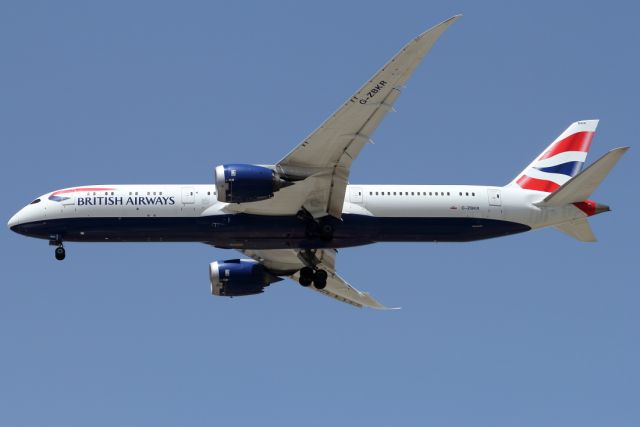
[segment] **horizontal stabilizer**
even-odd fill
[[[586,218],[582,218],[580,219],[564,223],[554,226],[558,230],[580,241],[587,242],[595,242],[596,240],[595,236]]]
[[[540,206],[558,206],[585,201],[595,190],[609,173],[629,147],[621,147],[610,151],[587,168],[569,180],[554,192],[548,196],[541,202],[536,205]]]

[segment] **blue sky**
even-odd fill
[[[590,426],[640,424],[640,354],[637,226],[639,169],[636,151],[640,64],[638,58],[638,6],[630,2],[381,2],[110,2],[3,2],[0,6],[0,174],[6,191],[1,208],[4,221],[34,197],[56,188],[97,183],[212,183],[214,166],[226,162],[267,163],[277,161],[341,104],[410,38],[453,14],[465,14],[441,39],[410,81],[399,102],[354,165],[351,178],[354,183],[442,183],[505,184],[570,123],[580,119],[601,118],[590,161],[616,146],[634,146],[593,197],[614,210],[591,221],[600,242],[584,245],[551,229],[472,244],[383,244],[340,251],[339,270],[356,286],[370,291],[384,303],[404,307],[399,313],[358,310],[308,292],[291,282],[276,283],[262,296],[228,299],[209,296],[207,263],[235,255],[199,244],[67,244],[67,261],[57,263],[48,244],[2,230],[0,304],[0,424],[8,426],[58,426],[295,425]]]

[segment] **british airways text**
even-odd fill
[[[81,197],[77,198],[77,205],[101,205],[105,206],[122,205],[175,205],[175,196],[163,197],[164,196],[145,197],[132,197],[102,196],[94,196],[92,197]]]

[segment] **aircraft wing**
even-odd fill
[[[337,218],[341,217],[348,178],[352,163],[382,121],[387,112],[391,110],[403,87],[421,61],[444,31],[461,16],[457,15],[444,21],[421,34],[407,44],[318,128],[275,165],[277,170],[286,176],[296,181],[295,185],[282,189],[269,200],[228,205],[227,210],[257,214],[288,215],[295,214],[302,206],[315,218],[331,215]]]
[[[367,307],[375,309],[388,309],[373,298],[370,294],[357,290],[336,273],[335,267],[336,249],[319,249],[314,251],[314,256],[318,267],[328,272],[327,286],[321,290],[317,289],[312,285],[307,288],[346,303],[358,307]],[[272,250],[243,250],[242,253],[261,263],[275,275],[288,277],[297,282],[299,277],[299,270],[307,264],[301,250],[293,249],[276,249]]]
[[[435,26],[416,37],[405,46],[318,128],[277,164],[285,172],[292,175],[308,175],[309,171],[317,171],[318,182],[308,196],[304,206],[315,218],[328,214],[340,219],[351,164],[386,115],[392,108],[404,85],[422,60],[443,32],[461,16],[457,15]]]

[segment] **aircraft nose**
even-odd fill
[[[18,212],[12,216],[9,220],[7,224],[9,228],[13,231],[16,231],[15,227],[16,228],[20,223],[20,212]]]

